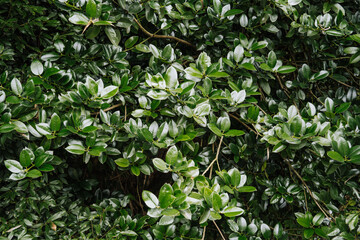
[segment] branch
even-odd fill
[[[146,30],[136,18],[134,18],[134,20],[138,25],[141,30],[147,35],[150,37],[156,38],[171,39],[177,41],[181,43],[192,47],[196,49],[196,46],[182,39],[172,36],[165,35],[161,35],[153,34]]]
[[[227,240],[226,239],[218,226],[214,220],[213,221],[213,222],[220,234],[223,240]]]
[[[233,118],[244,126],[249,130],[255,133],[256,135],[261,136],[263,136],[258,132],[256,131],[251,128],[237,117],[234,115],[230,113],[228,113],[230,117],[231,117]]]
[[[221,136],[219,145],[217,151],[216,156],[212,162],[210,164],[207,169],[203,172],[202,176],[204,176],[208,170],[212,167],[214,163],[218,161],[219,153],[220,153],[221,145],[223,140],[223,136]]]
[[[122,105],[123,104],[117,104],[115,105],[114,105],[110,107],[103,110],[105,112],[109,111],[118,107]],[[91,115],[96,115],[100,113],[101,112],[95,112],[91,113]]]
[[[335,220],[333,216],[331,214],[321,207],[321,206],[318,202],[313,195],[312,191],[310,189],[303,178],[301,176],[294,168],[287,159],[284,159],[288,165],[289,167],[301,181],[309,193],[309,194],[312,198],[316,204],[323,213],[330,221],[334,221],[335,223]]]
[[[288,89],[284,86],[280,77],[277,73],[275,75],[278,80],[279,83],[281,88],[282,88],[284,92],[289,99],[290,100],[292,99],[289,94],[288,91]],[[300,112],[298,107],[294,99],[293,98],[293,103],[296,108],[299,115],[300,115]]]

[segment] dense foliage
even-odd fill
[[[360,235],[359,219],[360,211],[360,108],[358,95],[360,86],[360,0],[354,0],[244,0],[240,1],[220,0],[207,1],[201,0],[0,0],[0,239],[297,239],[358,239]]]

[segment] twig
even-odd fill
[[[126,123],[127,112],[126,103],[125,105],[125,111],[124,120]]]
[[[353,87],[349,85],[338,80],[337,80],[334,78],[330,76],[330,78],[343,85],[349,88],[351,88]],[[360,90],[358,88],[354,87],[356,90]]]
[[[312,198],[316,204],[319,208],[330,221],[335,221],[334,217],[331,214],[321,207],[321,206],[318,202],[313,195],[312,191],[310,189],[303,178],[301,176],[293,167],[287,159],[284,159],[288,165],[289,167],[301,181],[309,193],[309,194]]]
[[[290,94],[289,96],[288,90],[283,84],[281,79],[278,74],[275,74],[276,78],[277,78],[281,88],[282,88],[284,92],[289,99],[291,99]],[[293,102],[293,103],[296,108],[299,115],[300,115],[300,112],[296,103],[294,99]]]
[[[309,89],[312,96],[316,98],[316,100],[322,104],[323,105],[325,104],[313,93],[311,89]]]
[[[306,211],[308,211],[307,198],[305,188],[304,191],[304,195],[305,203]]]
[[[171,39],[181,43],[192,47],[196,49],[196,46],[195,46],[187,41],[184,40],[173,36],[163,35],[161,35],[153,34],[146,30],[136,18],[134,18],[134,20],[138,25],[141,30],[147,35],[151,37],[156,38]]]
[[[222,143],[223,139],[223,135],[220,139],[220,141],[217,151],[216,156],[212,162],[210,164],[207,169],[203,172],[202,176],[204,176],[209,169],[211,168],[214,163],[218,161],[218,159]]]
[[[139,182],[138,177],[136,178],[137,180],[136,186],[137,184],[136,189],[137,187],[137,193],[141,209],[142,209],[142,213],[145,214],[145,213],[142,203],[139,191]]]
[[[212,165],[210,169],[209,178],[210,180],[212,178],[212,174],[213,168],[214,165]],[[215,152],[215,144],[216,143],[212,144],[212,152]]]
[[[215,221],[213,219],[213,222],[220,234],[223,240],[227,240],[226,239],[222,233],[220,229],[217,225]]]
[[[258,104],[254,103],[254,105],[258,107],[266,116],[267,114]]]
[[[228,113],[230,117],[234,118],[236,120],[244,126],[249,130],[253,132],[257,135],[261,136],[262,135],[251,128],[246,124],[239,119],[239,118],[234,115],[230,113]]]
[[[205,240],[206,231],[206,227],[205,225],[203,232],[202,239],[200,240]]]
[[[117,104],[115,105],[114,105],[110,107],[103,110],[105,112],[109,111],[118,107],[122,105],[123,104]],[[96,115],[100,113],[101,112],[95,112],[91,113],[91,115]]]

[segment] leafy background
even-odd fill
[[[360,158],[358,93],[359,89],[360,27],[359,0],[308,1],[304,0],[204,1],[69,0],[13,0],[1,0],[0,17],[0,239],[312,239],[357,239],[359,235],[359,170]]]

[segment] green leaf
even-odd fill
[[[357,47],[348,47],[344,49],[344,53],[347,54],[352,54],[350,55],[356,54],[359,50],[359,48]]]
[[[275,153],[277,153],[283,151],[285,149],[286,149],[287,146],[283,144],[280,142],[274,146],[272,151]]]
[[[229,77],[230,75],[225,72],[215,72],[208,74],[208,77],[213,77],[218,78]]]
[[[268,59],[267,63],[270,68],[274,68],[276,64],[277,60],[277,57],[274,51],[270,51],[268,55]]]
[[[268,46],[268,42],[264,41],[260,41],[259,42],[255,42],[253,45],[252,43],[251,50],[255,51],[253,50],[258,50],[264,48]]]
[[[101,98],[106,99],[108,99],[114,96],[118,93],[119,89],[117,86],[109,86],[105,88],[101,91]]]
[[[179,210],[175,209],[166,209],[160,213],[163,215],[168,216],[179,216],[180,214]]]
[[[167,70],[164,77],[166,84],[167,88],[172,89],[173,89],[177,88],[179,84],[178,80],[178,76],[177,72],[175,68],[171,66]]]
[[[54,167],[52,165],[45,163],[46,164],[42,164],[39,168],[38,166],[38,170],[42,171],[43,172],[49,172],[54,170]]]
[[[310,219],[306,218],[297,218],[297,222],[302,226],[306,228],[309,228],[310,226]]]
[[[170,184],[165,184],[161,187],[159,195],[159,201],[160,207],[164,209],[169,207],[174,201],[176,197],[174,196],[173,195],[173,190]],[[170,216],[172,215],[167,215]],[[165,213],[164,215],[166,215]]]
[[[142,193],[142,198],[146,205],[150,208],[155,208],[159,205],[159,201],[155,195],[149,191],[145,190]]]
[[[12,79],[11,84],[11,89],[13,92],[13,93],[17,95],[21,95],[22,91],[23,93],[23,88],[21,83],[17,78],[13,78],[15,79]]]
[[[3,124],[5,125],[1,125],[0,128],[0,133],[7,133],[13,131],[15,128],[15,126],[11,124]]]
[[[35,160],[35,156],[33,152],[28,148],[26,148],[22,150],[20,154],[20,162],[23,167],[29,167],[34,160]]]
[[[120,233],[120,235],[132,237],[138,236],[139,235],[135,232],[131,230],[124,230],[126,231],[122,231],[118,232]]]
[[[227,217],[234,217],[242,215],[245,211],[243,209],[238,207],[233,206],[231,207],[227,207],[221,212]]]
[[[5,160],[5,167],[10,171],[13,173],[19,173],[23,172],[23,168],[21,164],[19,164],[21,163],[15,160]]]
[[[278,68],[277,72],[282,74],[286,74],[289,73],[296,71],[296,67],[292,66],[282,66]]]
[[[321,70],[321,71],[313,75],[310,80],[315,81],[316,81],[326,78],[329,74],[329,72],[325,70]]]
[[[240,17],[240,25],[241,27],[246,28],[248,24],[248,18],[246,14],[242,14]]]
[[[228,11],[226,11],[226,14],[225,12],[224,17],[227,17],[243,13],[243,10],[239,9],[232,9]]]
[[[232,129],[228,131],[224,134],[226,137],[233,137],[240,136],[244,134],[245,134],[245,132],[241,130],[238,130]]]
[[[175,145],[171,147],[170,147],[166,154],[166,162],[170,165],[172,165],[176,163],[178,158],[178,150],[176,146]]]
[[[213,0],[213,3],[214,9],[216,12],[216,13],[220,15],[221,14],[222,6],[221,1],[219,0]]]
[[[250,63],[244,63],[240,65],[239,66],[248,70],[255,71],[256,71],[256,69],[254,65]]]
[[[359,51],[353,55],[350,59],[349,62],[350,64],[354,64],[360,61],[360,51]]]
[[[312,220],[312,222],[314,226],[320,226],[322,223],[325,217],[323,213],[319,213],[317,214],[316,214]]]
[[[210,130],[218,136],[220,137],[222,136],[222,132],[221,131],[216,125],[217,124],[211,123],[209,123],[208,126]]]
[[[20,172],[22,173],[12,173],[9,178],[10,180],[17,181],[24,179],[26,177],[26,173],[24,172]]]
[[[175,216],[167,216],[165,215],[161,217],[159,221],[159,225],[162,226],[169,225],[173,223],[175,218]]]
[[[327,30],[326,33],[327,35],[339,37],[344,35],[341,31],[333,29],[329,29],[331,30]]]
[[[350,231],[354,230],[357,226],[358,228],[359,217],[358,213],[351,213],[353,214],[349,214],[346,218],[345,222],[347,223],[345,224],[348,224]]]
[[[209,220],[210,214],[210,210],[208,209],[206,210],[204,210],[204,211],[200,217],[199,222],[199,224],[203,224],[203,223],[207,222],[208,218]]]
[[[236,63],[238,63],[243,59],[244,55],[244,48],[240,45],[239,45],[235,47],[234,52],[234,59]]]
[[[262,225],[261,223],[260,229],[262,234],[265,239],[270,239],[271,237],[271,230],[269,226],[267,224],[263,223]]]
[[[148,53],[150,52],[149,47],[143,44],[137,44],[135,48],[137,48],[135,49],[141,52]]]
[[[353,35],[352,35],[349,37],[350,39],[359,43],[360,43],[360,34],[355,34]]]
[[[222,201],[220,195],[215,192],[212,193],[212,198],[211,200],[213,208],[215,211],[219,212],[222,207]]]
[[[328,153],[327,151],[327,155],[331,158],[335,160],[340,162],[344,162],[344,158],[337,152],[333,151],[329,151]]]
[[[128,48],[126,49],[133,47],[138,40],[139,37],[137,36],[133,36],[129,38],[125,41],[125,48]]]
[[[131,166],[131,171],[135,176],[139,176],[140,174],[140,168],[136,166]]]
[[[95,18],[96,16],[97,8],[95,0],[88,0],[87,2],[86,9],[86,14],[89,16],[87,17]]]
[[[304,232],[304,237],[307,239],[311,238],[313,235],[315,231],[314,229],[305,229]]]
[[[35,75],[40,75],[42,74],[44,69],[43,70],[43,66],[42,63],[38,60],[34,60],[31,64],[30,69],[31,67],[31,72]]]
[[[274,228],[273,233],[275,238],[280,239],[282,237],[283,233],[283,228],[281,224],[282,223],[277,223]]]
[[[16,127],[14,128],[17,132],[22,133],[28,133],[28,130],[26,126],[23,122],[19,121],[14,121],[12,124]]]
[[[70,22],[74,24],[81,25],[87,25],[89,21],[89,18],[84,15],[84,14],[76,12],[75,11],[69,19]]]
[[[70,145],[64,149],[73,154],[81,155],[85,153],[85,149],[84,146],[77,144],[72,144],[74,145]]]
[[[121,35],[119,30],[117,29],[113,29],[115,28],[109,26],[105,28],[105,32],[110,41],[114,46],[118,46],[121,39]]]
[[[288,0],[289,5],[294,6],[299,4],[303,1],[301,0]]]
[[[325,105],[326,111],[332,113],[334,109],[334,103],[332,99],[328,97],[325,99]]]
[[[257,191],[255,187],[251,186],[243,186],[238,188],[237,187],[238,192],[252,192]]]
[[[129,166],[130,164],[129,160],[124,158],[119,158],[115,160],[115,163],[120,167],[125,168]]]
[[[59,116],[55,113],[54,113],[51,118],[50,123],[50,129],[54,131],[59,131],[61,126],[61,120]]]
[[[350,107],[351,103],[352,102],[347,102],[340,105],[340,106],[335,109],[335,113],[342,113],[344,112]]]
[[[241,175],[239,170],[235,168],[232,168],[232,169],[228,171],[229,176],[230,174],[231,180],[231,184],[236,187],[238,187],[240,184],[241,179]]]
[[[155,167],[161,171],[164,171],[168,169],[166,162],[159,158],[155,158],[152,160]]]
[[[258,228],[254,223],[250,223],[247,228],[248,233],[251,235],[255,235],[258,230]]]
[[[28,172],[27,172],[26,176],[32,178],[37,178],[42,176],[42,174],[39,170],[33,169],[31,170]]]

